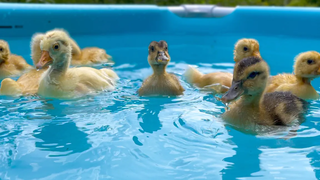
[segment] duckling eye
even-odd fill
[[[244,47],[243,49],[244,51],[248,51],[248,47]]]
[[[248,79],[254,79],[254,78],[261,73],[258,72],[252,72],[252,74],[251,72],[247,78]]]
[[[51,47],[55,50],[58,50],[59,48],[59,44],[55,44]]]
[[[154,51],[154,46],[151,46],[150,49],[153,53]]]
[[[2,46],[1,48],[0,46],[0,52],[4,51],[3,50]]]
[[[314,63],[314,61],[310,59],[306,61],[308,62],[307,63],[310,65]]]
[[[165,47],[165,51],[169,50],[168,49],[168,47]]]

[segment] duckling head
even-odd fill
[[[320,76],[320,55],[318,52],[314,51],[307,51],[309,52],[300,53],[296,58],[294,66],[294,73],[295,75],[303,78],[312,79],[316,78]]]
[[[149,46],[149,50],[148,61],[151,67],[159,66],[166,66],[170,61],[170,57],[168,51],[168,44],[166,43],[167,42],[162,40],[158,42],[154,41],[152,41]]]
[[[31,56],[34,66],[39,62],[41,56],[41,52],[40,43],[43,38],[45,35],[46,34],[39,33],[35,33],[32,37],[31,44],[30,42],[31,48]]]
[[[71,52],[72,50],[71,46],[69,42],[69,37],[67,33],[61,30],[55,30],[47,32],[40,42],[41,56],[39,61],[36,66],[37,68],[38,69],[46,67],[49,65],[54,64],[52,65],[60,66],[65,64],[69,65],[70,63]]]
[[[255,96],[259,94],[262,94],[266,86],[268,80],[269,74],[269,68],[266,62],[260,58],[258,57],[247,57],[249,58],[245,58],[236,64],[234,70],[233,75],[233,79],[232,84],[230,88],[227,92],[222,98],[221,100],[226,103],[227,103],[234,100],[243,95],[251,96]]]
[[[8,60],[9,59],[10,51],[9,46],[7,42],[3,40],[0,40],[0,64]]]
[[[252,57],[261,57],[259,49],[259,44],[257,40],[253,39],[239,39],[235,46],[234,53],[234,61],[237,62],[241,61],[243,58]]]

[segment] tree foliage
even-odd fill
[[[0,0],[0,2],[9,2],[32,3],[67,3],[90,4],[147,4],[168,5],[192,4],[214,4],[224,6],[250,5],[269,6],[320,6],[320,0]]]

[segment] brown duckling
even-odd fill
[[[302,118],[303,114],[307,108],[307,102],[295,96],[289,92],[281,92],[265,93],[265,89],[267,85],[269,74],[269,68],[266,62],[258,57],[248,57],[250,58],[245,58],[237,63],[234,68],[232,85],[226,94],[221,99],[224,103],[234,102],[229,104],[229,109],[222,116],[223,119],[238,127],[247,127],[252,124],[267,125],[288,125],[293,122],[293,120]]]
[[[216,72],[207,74],[203,74],[195,68],[190,66],[189,66],[184,75],[188,83],[200,88],[206,88],[213,89],[215,93],[225,93],[231,85],[232,83],[232,73],[224,72]],[[259,49],[259,45],[257,41],[253,39],[239,39],[235,45],[234,52],[234,61],[237,62],[246,57],[256,56],[257,57],[261,57],[260,54]]]
[[[138,95],[142,96],[163,95],[174,96],[183,94],[184,89],[181,85],[178,79],[175,75],[166,72],[166,68],[171,59],[168,52],[168,46],[166,42],[162,40],[158,42],[152,41],[149,46],[149,50],[148,61],[153,70],[153,74],[146,79],[138,91]]]
[[[31,65],[27,64],[26,60],[22,57],[17,55],[11,54],[10,51],[9,45],[6,41],[2,40],[0,40],[0,79],[2,79],[8,77],[12,77],[21,75],[21,74],[27,70],[29,70],[33,67]]]
[[[267,92],[284,91],[288,91],[300,98],[307,100],[312,100],[319,99],[319,95],[312,85],[311,86],[311,81],[316,78],[320,76],[320,53],[313,51],[307,51],[309,52],[300,53],[296,58],[294,66],[294,74],[281,74],[271,77],[270,84],[267,88]]]

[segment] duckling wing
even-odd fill
[[[20,84],[13,80],[9,78],[5,78],[1,83],[0,94],[2,95],[17,96],[22,94],[22,89],[20,85]]]
[[[267,88],[267,92],[272,92],[276,91],[278,87],[284,84],[293,84],[297,83],[297,78],[292,74],[281,74],[274,76],[270,78],[269,84]]]
[[[85,65],[88,64],[92,64],[107,63],[108,62],[112,63],[111,58],[111,56],[107,54],[105,50],[104,49],[92,47],[93,48],[85,48],[81,50],[81,55],[80,59],[76,61],[72,61],[73,66],[74,65],[79,64]]]
[[[290,124],[293,120],[297,119],[301,120],[306,110],[307,110],[308,104],[307,102],[293,95],[292,93],[288,92],[275,92],[271,93],[268,93],[264,95],[264,100],[263,98],[262,105],[263,109],[274,125],[286,125]]]
[[[174,86],[173,90],[172,88],[173,94],[178,95],[184,94],[182,93],[186,90],[181,86],[179,79],[173,74],[170,74],[172,81],[173,79],[172,86],[173,88]]]
[[[39,81],[42,75],[45,71],[46,70],[39,70],[33,69],[26,73],[21,76],[17,81],[17,83],[19,83],[22,88],[22,93],[25,94],[33,94],[37,93],[39,85]]]
[[[16,68],[17,70],[22,71],[29,69],[32,69],[32,66],[28,64],[22,56],[14,55],[10,55],[9,60],[9,62],[13,64]]]
[[[73,68],[68,70],[68,74],[69,74],[75,78],[77,83],[76,85],[76,89],[77,87],[83,90],[85,89],[93,91],[108,90],[113,90],[115,87],[115,80],[108,76],[104,71],[105,70],[98,70],[93,68],[87,67],[81,67],[79,68]]]
[[[139,96],[151,96],[156,95],[154,96],[161,95],[174,96],[183,94],[184,89],[181,85],[178,78],[173,74],[166,74],[165,76],[161,77],[160,78],[152,75],[147,78],[139,89],[138,92]]]

